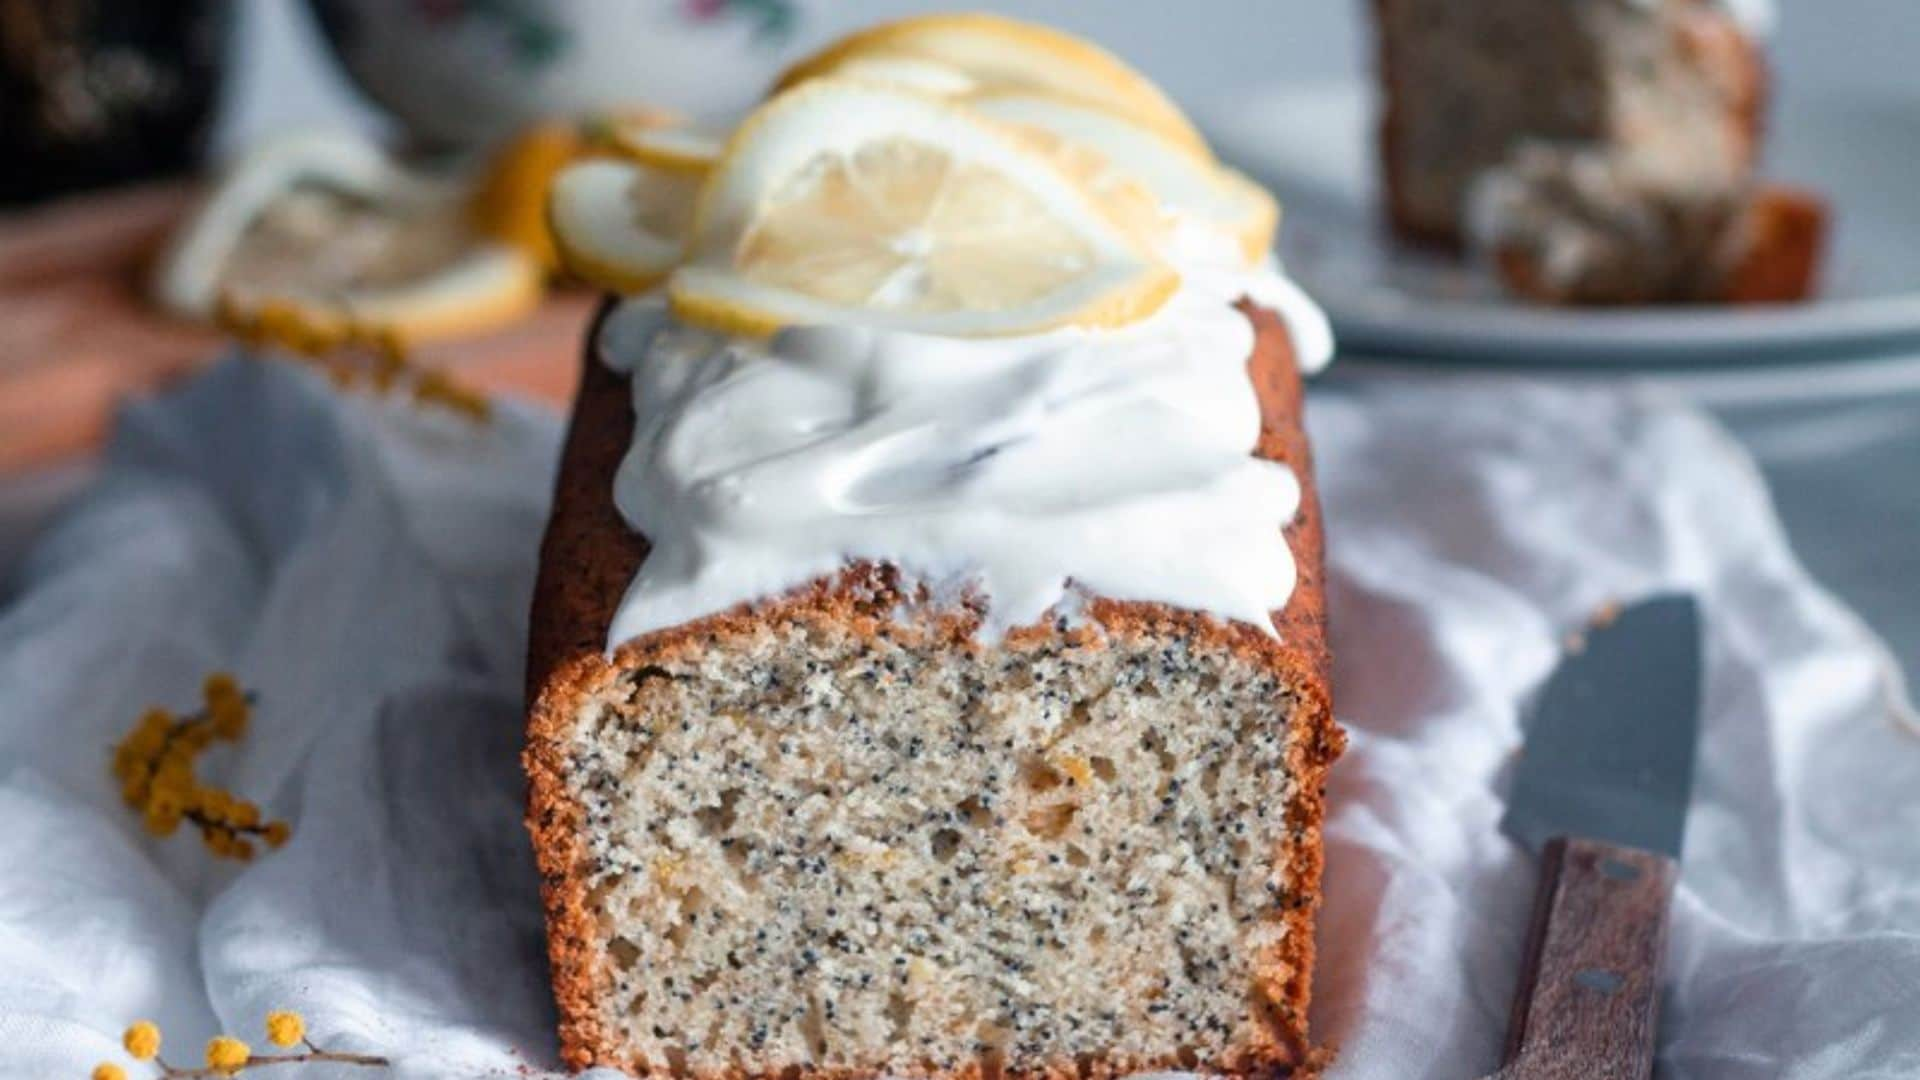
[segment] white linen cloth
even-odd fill
[[[256,1042],[268,1009],[299,1009],[322,1046],[392,1055],[397,1077],[527,1076],[556,1064],[535,875],[520,816],[518,760],[525,616],[561,425],[547,412],[509,404],[487,429],[396,404],[340,397],[301,371],[230,361],[173,393],[126,409],[100,484],[37,544],[0,602],[0,1076],[75,1078],[118,1053],[118,1032],[136,1017],[159,1019],[175,1061],[197,1062],[201,1040],[220,1028]],[[1335,1078],[1471,1078],[1495,1069],[1535,868],[1497,829],[1523,700],[1557,661],[1561,639],[1604,603],[1682,587],[1702,596],[1708,636],[1703,742],[1660,1030],[1662,1075],[1692,1078],[1914,1078],[1920,1069],[1920,737],[1901,726],[1887,658],[1867,630],[1801,572],[1782,537],[1757,474],[1738,447],[1698,412],[1639,393],[1396,377],[1349,380],[1315,389],[1309,415],[1327,511],[1338,711],[1353,740],[1332,781],[1315,1034],[1342,1047]],[[212,858],[191,835],[152,840],[118,801],[107,749],[149,703],[188,708],[212,669],[233,669],[260,698],[246,742],[210,749],[202,771],[293,822],[292,842],[244,867]]]

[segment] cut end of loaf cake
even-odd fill
[[[1090,622],[977,642],[967,616],[908,613],[874,596],[860,618],[804,598],[686,629],[540,705],[534,731],[535,823],[556,913],[556,975],[569,1060],[679,1076],[824,1074],[1112,1076],[1150,1067],[1271,1074],[1303,1058],[1312,907],[1319,892],[1319,779],[1338,742],[1317,679],[1287,677],[1263,634],[1165,611],[1098,602]]]

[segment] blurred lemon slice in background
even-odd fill
[[[648,168],[663,171],[704,175],[717,163],[726,143],[726,135],[692,128],[635,127],[615,124],[607,132],[606,145],[612,152]]]
[[[547,190],[557,173],[589,151],[589,145],[577,123],[556,120],[535,124],[503,145],[486,164],[471,198],[471,216],[478,232],[530,254],[549,272],[559,267],[558,254],[546,223]]]
[[[549,195],[548,217],[564,266],[576,276],[597,287],[619,292],[641,292],[658,285],[681,259],[696,200],[706,169],[655,168],[631,160],[607,158],[584,161],[570,166],[555,179]]]
[[[193,318],[241,317],[267,306],[293,313],[313,327],[357,326],[413,341],[475,333],[515,320],[538,305],[546,274],[537,255],[484,235],[473,225],[469,185],[424,176],[401,167],[376,145],[354,135],[316,132],[282,136],[258,146],[225,174],[173,238],[157,269],[155,290],[164,307]]]

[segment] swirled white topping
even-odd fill
[[[1173,605],[1273,630],[1269,613],[1285,606],[1295,583],[1295,563],[1279,532],[1296,514],[1301,488],[1290,468],[1253,456],[1262,420],[1246,367],[1255,338],[1250,322],[1230,304],[1244,294],[1283,315],[1304,369],[1317,370],[1332,357],[1332,337],[1320,310],[1274,268],[1248,272],[1186,265],[1183,289],[1150,319],[1118,331],[1066,330],[1008,339],[953,339],[843,326],[795,327],[767,341],[730,338],[678,325],[654,301],[628,300],[604,322],[597,348],[604,362],[632,373],[636,433],[615,481],[615,504],[652,547],[609,627],[609,649],[641,635],[792,590],[858,559],[890,563],[943,595],[971,592],[988,603],[984,635],[1031,623],[1077,593]]]

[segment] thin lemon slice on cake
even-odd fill
[[[1012,335],[1063,326],[1118,326],[1146,317],[1164,303],[1179,279],[1137,236],[1030,142],[960,106],[925,95],[863,82],[822,79],[809,82],[765,104],[739,129],[702,192],[685,262],[669,279],[669,300],[680,318],[726,331],[759,335],[789,324],[844,322],[954,336]]]
[[[973,99],[968,104],[984,116],[1091,150],[1122,174],[1144,186],[1167,211],[1229,237],[1249,264],[1266,256],[1278,221],[1278,206],[1267,192],[1246,178],[1132,120],[1070,100],[1025,93],[991,93]]]
[[[943,97],[963,97],[980,91],[980,84],[962,70],[939,61],[911,55],[878,54],[850,56],[838,62],[830,73],[833,77],[891,85]]]
[[[1184,113],[1149,79],[1107,51],[1087,41],[1049,27],[984,13],[954,13],[913,17],[882,24],[848,36],[794,65],[776,82],[775,90],[784,90],[812,78],[840,74],[848,64],[856,64],[854,75],[869,79],[877,70],[873,62],[882,59],[922,61],[915,71],[922,79],[939,77],[924,62],[940,65],[965,77],[980,91],[1025,91],[1063,97],[1131,118],[1194,152],[1208,155],[1207,144]],[[913,73],[900,80],[913,87]]]
[[[578,162],[557,175],[549,193],[548,218],[563,264],[568,271],[592,285],[618,292],[641,292],[655,287],[679,263],[705,169],[654,168],[630,160],[606,158]]]
[[[1280,224],[1281,208],[1277,200],[1267,188],[1236,170],[1222,166],[1218,177],[1226,196],[1227,219],[1233,223],[1233,230],[1249,263],[1256,263],[1267,258],[1272,253],[1275,236]]]

